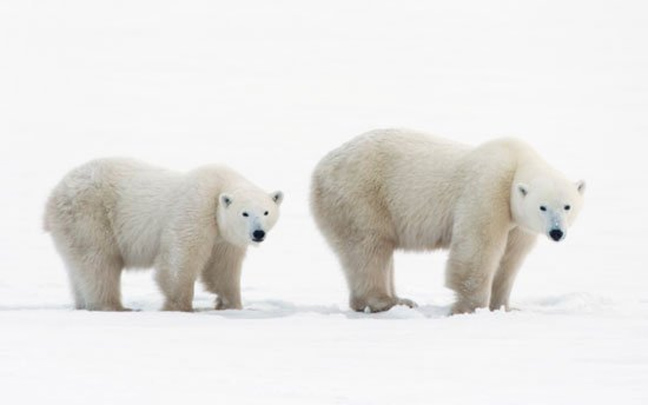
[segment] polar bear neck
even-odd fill
[[[540,183],[545,184],[554,182],[567,181],[564,175],[549,164],[533,150],[530,150],[525,153],[521,153],[518,158],[513,184],[514,186],[521,183],[529,185],[534,185]]]

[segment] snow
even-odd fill
[[[648,244],[648,192],[644,189],[648,165],[642,141],[647,131],[648,91],[647,6],[640,1],[610,2],[548,1],[541,2],[293,1],[200,1],[26,2],[10,0],[0,3],[0,401],[4,403],[128,404],[196,401],[237,404],[575,404],[648,404],[648,277],[644,250]],[[560,245],[543,239],[527,260],[513,292],[513,304],[520,310],[447,317],[453,294],[443,287],[444,253],[396,255],[396,283],[401,296],[417,300],[419,309],[396,308],[381,314],[352,313],[346,304],[346,286],[335,259],[316,229],[308,211],[309,173],[323,154],[353,136],[371,129],[391,126],[417,128],[474,145],[502,134],[524,138],[565,174],[588,182],[584,212]],[[131,313],[91,313],[72,310],[63,266],[41,226],[43,204],[51,188],[71,167],[99,156],[130,156],[183,171],[207,162],[226,162],[269,191],[282,188],[286,196],[280,221],[261,248],[251,250],[244,266],[243,287],[245,311],[212,311],[212,297],[199,289],[193,314],[158,313],[162,301],[149,272],[128,272],[124,277],[124,304],[139,311]]]

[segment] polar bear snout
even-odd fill
[[[265,239],[265,235],[266,235],[265,231],[258,229],[259,230],[255,230],[252,234],[252,238],[254,242],[261,242]]]
[[[565,234],[561,229],[552,229],[549,233],[550,238],[555,241],[558,242],[564,239],[566,235]]]

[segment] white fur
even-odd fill
[[[218,295],[216,309],[241,308],[240,273],[247,246],[260,243],[253,235],[255,231],[269,232],[277,221],[282,192],[267,194],[232,170],[223,166],[206,166],[184,174],[169,171],[127,159],[103,159],[92,161],[71,171],[53,191],[47,203],[45,215],[45,229],[51,232],[56,247],[66,264],[73,293],[76,308],[92,310],[123,310],[120,292],[120,276],[124,268],[156,268],[156,280],[166,299],[163,309],[191,311],[195,280],[200,276],[208,290]],[[230,204],[220,203],[226,196]]]
[[[558,228],[565,233],[581,209],[584,183],[573,184],[548,165],[527,145],[515,139],[498,139],[475,148],[412,131],[398,130],[378,130],[357,137],[325,156],[314,171],[311,202],[316,222],[339,258],[350,288],[350,306],[356,310],[383,311],[397,304],[413,306],[413,302],[398,297],[395,292],[393,277],[393,250],[398,249],[421,251],[442,248],[450,249],[445,283],[458,294],[452,313],[470,312],[480,307],[507,308],[515,275],[539,233],[546,234]],[[540,205],[548,209],[540,212]],[[570,204],[569,212],[563,208]]]

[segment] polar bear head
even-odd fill
[[[537,176],[527,183],[514,181],[511,193],[511,208],[513,219],[515,223],[530,232],[544,234],[552,240],[557,242],[565,239],[569,227],[573,223],[581,208],[585,189],[585,182],[581,181],[574,183],[567,180],[560,176]]]
[[[217,212],[218,226],[221,236],[228,242],[238,246],[257,245],[264,241],[267,234],[275,224],[279,216],[279,207],[283,199],[283,193],[278,191],[268,194],[255,190],[239,190],[220,194]]]

